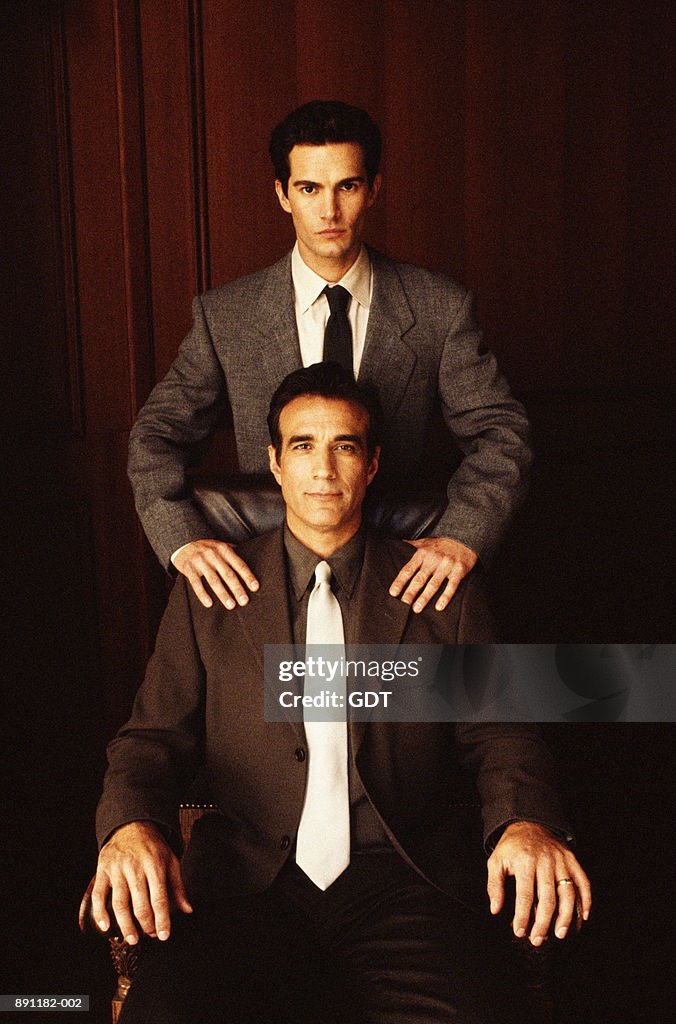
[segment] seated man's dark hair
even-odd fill
[[[282,440],[279,425],[280,415],[285,406],[298,397],[315,396],[352,402],[362,407],[368,415],[367,446],[368,454],[371,458],[380,442],[382,427],[382,410],[377,391],[373,385],[355,381],[354,377],[339,364],[332,362],[322,362],[293,371],[281,383],[272,396],[267,420],[270,437],[279,460]]]
[[[274,167],[276,179],[281,182],[284,195],[288,195],[288,183],[290,174],[289,154],[295,145],[323,145],[336,143],[353,142],[359,144],[362,148],[368,183],[371,188],[379,167],[382,142],[379,128],[365,111],[338,101],[322,101],[316,100],[305,104],[291,112],[273,130],[270,138],[269,151]]]

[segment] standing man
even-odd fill
[[[486,1024],[493,1019],[481,1002],[495,966],[480,944],[468,820],[458,803],[464,768],[474,771],[481,799],[491,911],[503,907],[505,877],[516,878],[513,932],[540,946],[551,928],[562,939],[572,925],[577,900],[585,918],[592,904],[589,883],[573,852],[552,779],[552,761],[533,724],[265,721],[264,645],[478,643],[492,638],[477,573],[460,584],[457,597],[441,614],[429,608],[418,615],[388,594],[389,582],[408,558],[405,544],[362,528],[362,503],[380,461],[379,410],[371,392],[334,364],[325,363],[292,372],[274,393],[269,414],[269,464],[285,498],[285,524],[243,546],[242,554],[260,578],[260,591],[234,613],[203,607],[182,577],[175,584],[131,718],[108,747],[109,767],[96,820],[101,851],[92,898],[94,917],[104,931],[109,925],[108,896],[124,936],[135,944],[141,932],[158,939],[144,955],[121,1021],[203,1024],[315,1020],[379,1024]],[[181,866],[173,850],[180,788],[199,769],[205,769],[221,813],[198,822]],[[170,917],[171,904],[184,914]]]
[[[432,536],[412,543],[416,550],[391,583],[391,592],[419,613],[434,596],[441,612],[478,559],[489,560],[523,495],[530,456],[524,410],[512,397],[474,322],[471,296],[460,286],[442,275],[390,260],[361,243],[366,217],[380,193],[380,131],[365,111],[337,102],[313,101],[290,113],[273,131],[270,144],[278,202],[292,219],[297,238],[293,251],[274,266],[209,291],[193,302],[194,324],[165,379],[155,387],[131,434],[129,470],[139,515],[160,561],[185,575],[205,607],[213,603],[203,581],[228,610],[246,603],[259,581],[230,544],[212,539],[212,530],[191,500],[184,472],[213,433],[228,405],[232,411],[240,471],[255,474],[266,470],[266,439],[262,427],[271,393],[288,372],[323,359],[337,360],[379,390],[385,412],[383,476],[399,475],[410,490],[433,480],[447,484],[448,505]],[[463,452],[462,462],[449,481],[449,465],[438,455],[441,432]]]

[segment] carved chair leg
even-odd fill
[[[112,1000],[112,1024],[117,1024],[124,1002],[130,987],[139,962],[139,947],[130,945],[120,937],[110,937],[109,943],[112,962],[118,976],[116,992]]]

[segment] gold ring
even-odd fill
[[[574,884],[572,879],[567,877],[563,878],[556,881],[556,885],[568,884],[572,885]]]

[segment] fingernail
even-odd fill
[[[235,603],[230,599],[226,601],[226,607],[229,611],[230,610],[234,609],[235,605]]]
[[[105,920],[101,919],[97,922],[99,928],[103,931],[107,930],[109,926],[107,922]]]
[[[540,936],[536,936],[531,939],[531,943],[535,946],[539,946],[541,945],[543,940]]]
[[[137,943],[137,937],[134,935],[130,934],[125,937],[125,940],[128,944],[133,945]]]
[[[515,933],[517,937],[522,938],[525,934],[525,928],[518,928]]]
[[[239,604],[242,606],[247,605],[249,600],[246,595],[242,595],[239,599]]]
[[[162,930],[158,933],[158,937],[160,941],[165,941],[167,940],[169,936],[169,932],[166,930]]]
[[[496,904],[493,900],[490,903],[490,911],[491,913],[495,913],[496,909]]]
[[[583,920],[587,921],[589,919],[590,913],[589,911],[585,911],[583,914]]]
[[[560,927],[556,932],[557,937],[560,939],[566,938],[565,937],[567,933],[567,928],[565,927]]]
[[[417,613],[418,613],[423,610],[423,605],[416,603],[413,607],[413,611]]]
[[[259,584],[257,581],[253,581],[250,585],[250,589],[253,591],[257,591],[259,588]]]
[[[389,591],[390,596],[398,596],[399,591],[395,587],[391,587]]]

